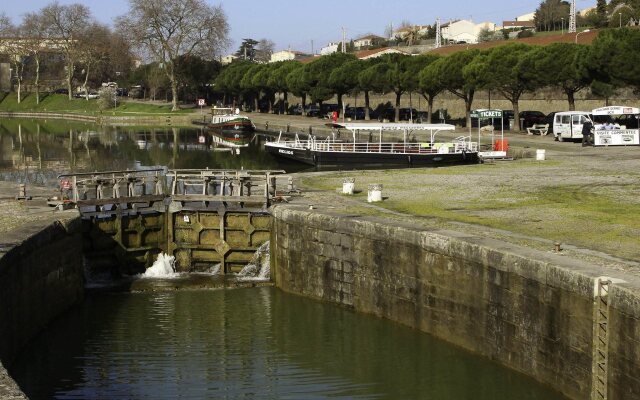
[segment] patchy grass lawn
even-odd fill
[[[585,175],[583,166],[575,160],[537,163],[528,159],[495,165],[479,165],[441,168],[323,173],[304,177],[300,182],[304,186],[337,194],[337,189],[341,187],[343,177],[356,178],[356,189],[361,191],[352,198],[365,204],[368,184],[377,183],[383,184],[383,196],[388,198],[377,205],[388,210],[422,218],[433,219],[442,223],[453,221],[500,229],[524,235],[543,238],[601,251],[624,258],[640,260],[640,170],[620,172],[612,164],[606,169],[598,168]]]
[[[93,99],[89,100],[82,98],[75,98],[69,99],[67,95],[59,94],[42,94],[40,103],[36,105],[36,97],[34,93],[27,93],[23,95],[22,101],[17,103],[17,93],[10,93],[0,101],[0,111],[25,112],[54,112],[78,114],[91,115],[98,115],[105,114],[119,116],[172,115],[181,114],[190,114],[195,111],[191,109],[186,109],[172,112],[170,105],[149,104],[137,102],[127,102],[126,99],[119,99],[117,108],[102,111],[99,109],[97,100]]]

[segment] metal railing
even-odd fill
[[[172,201],[183,202],[202,202],[243,203],[259,204],[264,207],[268,206],[276,191],[276,176],[285,172],[281,170],[266,170],[262,171],[246,170],[203,170],[187,169],[181,170],[149,169],[136,171],[128,170],[70,174],[59,175],[61,197],[65,201],[78,204],[80,206],[97,206],[113,204],[162,201],[168,198]]]
[[[478,152],[478,143],[471,141],[469,137],[463,136],[456,138],[452,142],[438,143],[423,143],[409,142],[405,143],[399,142],[346,142],[334,140],[333,138],[328,138],[324,140],[319,140],[313,137],[306,140],[301,140],[297,137],[293,140],[280,140],[278,143],[284,146],[296,149],[309,149],[313,151],[332,152],[378,153],[396,153],[419,154],[449,153],[472,152]]]

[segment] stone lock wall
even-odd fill
[[[68,220],[55,222],[12,248],[0,257],[0,398],[24,398],[22,394],[1,365],[10,365],[25,344],[42,330],[47,323],[83,299],[84,289],[81,224],[78,217]]]
[[[572,262],[560,256],[516,247],[500,242],[452,232],[427,232],[415,227],[400,227],[279,207],[275,208],[271,241],[272,273],[277,287],[286,291],[348,306],[354,309],[405,324],[487,357],[549,385],[573,399],[598,398],[592,395],[594,360],[594,278],[603,275],[596,268]],[[640,398],[640,386],[634,372],[639,370],[640,306],[635,283],[616,284],[610,292],[608,387],[610,399]]]

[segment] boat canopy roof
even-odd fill
[[[610,107],[605,107],[594,109],[592,112],[593,115],[622,115],[629,114],[633,115],[640,114],[640,110],[639,108],[624,106],[608,106]]]
[[[338,129],[347,129],[353,131],[359,130],[378,131],[432,131],[436,130],[443,131],[451,131],[455,130],[455,126],[450,124],[427,124],[405,123],[377,123],[379,124],[371,123],[329,123],[327,126]]]
[[[215,107],[215,106],[211,108],[211,113],[214,115],[232,115],[237,114],[239,113],[239,109],[235,109],[227,107]]]

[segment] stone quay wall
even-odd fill
[[[49,322],[72,306],[82,301],[84,294],[84,282],[81,227],[80,219],[76,218],[54,222],[18,243],[3,249],[4,254],[0,253],[0,399],[21,399],[25,397],[2,365],[10,365],[22,348],[46,326]]]
[[[573,399],[597,399],[595,380],[601,379],[610,399],[640,398],[640,381],[636,373],[640,368],[640,281],[628,276],[616,276],[610,288],[605,309],[593,290],[604,273],[596,267],[561,256],[456,232],[426,231],[414,226],[405,226],[312,212],[287,206],[276,206],[271,241],[272,278],[277,286],[284,291],[343,305],[358,311],[389,319],[428,333],[532,377]],[[601,344],[597,344],[602,337],[597,318],[599,311],[608,313],[607,336]],[[605,363],[596,354],[603,346],[608,357]]]

